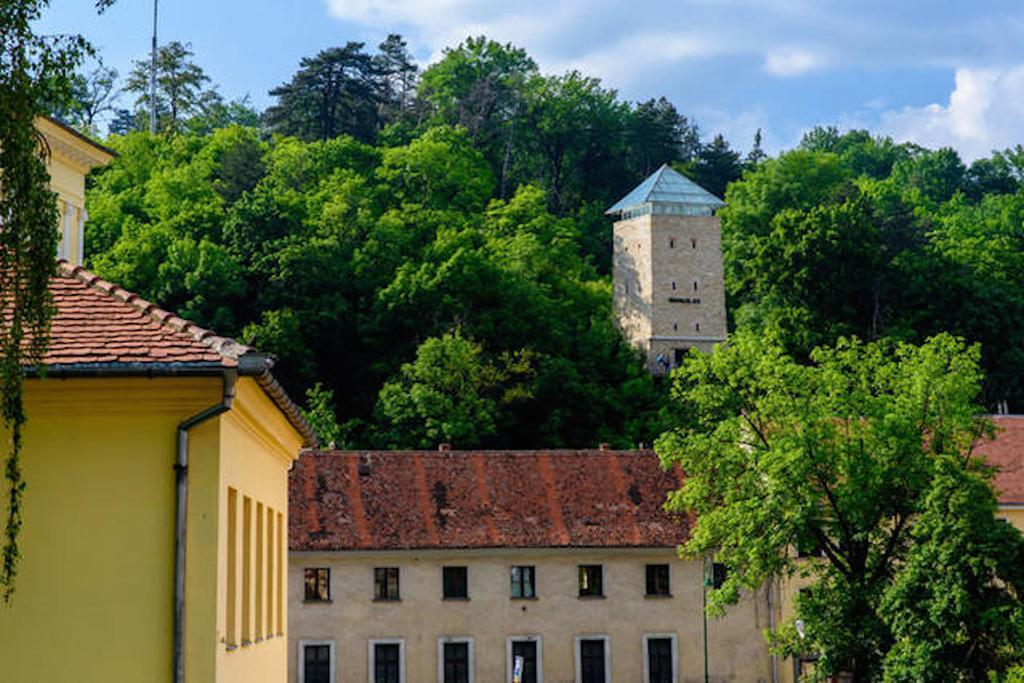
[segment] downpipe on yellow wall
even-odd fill
[[[187,533],[188,470],[188,438],[189,430],[203,422],[230,410],[235,396],[235,387],[237,379],[237,372],[233,370],[223,372],[223,393],[221,401],[185,419],[177,427],[177,455],[174,467],[176,484],[175,541],[174,599],[173,622],[173,683],[184,683],[185,588]]]

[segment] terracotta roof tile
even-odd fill
[[[995,439],[979,443],[974,452],[981,456],[991,465],[998,469],[994,483],[1000,504],[1024,504],[1024,415],[1012,415],[1010,416],[992,416],[998,431]]]
[[[671,547],[686,541],[689,526],[685,518],[665,512],[662,505],[667,493],[680,485],[676,474],[663,472],[653,451],[477,451],[305,452],[290,475],[290,547],[294,550],[323,550],[521,547]]]
[[[154,305],[150,302],[81,268],[59,260],[57,275],[51,279],[51,290],[56,308],[56,315],[52,322],[50,344],[43,363],[51,367],[57,366],[103,364],[199,364],[235,368],[238,357],[251,349],[230,339],[218,336]]]

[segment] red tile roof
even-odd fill
[[[1000,504],[1024,504],[1024,416],[1019,415],[1011,416],[992,416],[998,431],[995,439],[982,442],[975,448],[975,453],[981,456],[990,464],[998,468],[994,483]]]
[[[577,451],[464,451],[304,452],[290,476],[290,549],[295,550],[378,550],[448,548],[539,547],[673,547],[687,540],[687,519],[665,512],[662,506],[668,492],[680,487],[680,477],[662,470],[653,451]]]
[[[249,347],[196,326],[117,286],[103,280],[82,268],[59,260],[57,275],[50,281],[57,314],[53,320],[50,344],[43,363],[51,368],[103,364],[179,364],[236,367],[239,356],[252,351]]]

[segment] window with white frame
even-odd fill
[[[336,679],[336,649],[334,640],[299,640],[298,645],[298,652],[297,683],[334,683]]]
[[[513,683],[517,657],[522,659],[522,671],[520,683],[543,683],[543,660],[541,635],[525,635],[523,636],[514,636],[507,638],[506,645],[507,669],[507,683]]]
[[[403,639],[393,638],[384,638],[380,639],[371,639],[368,644],[368,683],[405,683],[405,644]]]
[[[474,666],[474,642],[472,637],[440,637],[438,641],[438,683],[475,683]]]
[[[651,634],[643,636],[643,683],[677,683],[678,651],[676,634]]]
[[[575,637],[575,683],[611,683],[610,638],[606,635],[586,635]]]

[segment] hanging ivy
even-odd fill
[[[1,0],[0,5],[0,396],[0,418],[9,437],[4,465],[4,475],[7,493],[0,587],[5,603],[13,596],[20,553],[18,539],[23,522],[23,499],[26,488],[21,465],[22,436],[26,418],[23,392],[26,367],[40,367],[48,342],[50,325],[54,310],[48,283],[55,270],[59,215],[56,197],[50,190],[46,161],[49,151],[34,124],[46,103],[60,102],[70,91],[70,76],[90,48],[82,36],[39,36],[32,30],[49,0]],[[96,5],[103,10],[111,1],[104,0]]]

